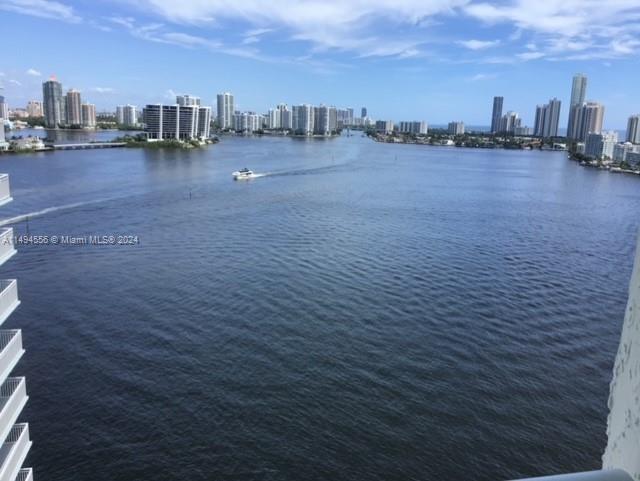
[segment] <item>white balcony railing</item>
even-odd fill
[[[4,264],[8,260],[18,251],[14,248],[13,237],[13,228],[2,228],[0,231],[0,265]]]
[[[22,344],[21,330],[0,330],[0,383],[4,382],[20,359],[24,353],[24,350]]]
[[[13,425],[16,423],[17,419],[28,399],[26,388],[26,382],[24,377],[13,377],[5,380],[0,387],[0,440],[6,439]]]
[[[0,174],[0,206],[6,204],[12,200],[10,189],[9,180],[9,174]]]
[[[33,472],[32,468],[26,468],[20,470],[16,478],[15,477],[15,481],[33,481]]]
[[[32,443],[29,437],[28,423],[21,423],[13,426],[4,442],[0,448],[0,481],[14,481],[18,474],[27,455]]]
[[[13,279],[7,279],[5,280],[0,280],[0,325],[5,321],[18,306],[20,302],[18,298],[17,280]]]

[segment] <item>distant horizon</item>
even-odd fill
[[[177,4],[169,0],[115,1],[90,6],[86,2],[42,0],[36,3],[20,0],[5,0],[1,5],[6,37],[20,39],[20,48],[6,50],[0,80],[9,107],[24,107],[29,100],[42,100],[42,82],[54,73],[66,92],[70,87],[81,91],[84,101],[95,104],[98,111],[115,110],[115,106],[128,103],[138,106],[175,100],[175,94],[193,94],[215,108],[215,94],[228,91],[235,95],[237,110],[264,112],[278,104],[324,104],[353,109],[356,115],[366,106],[372,119],[419,120],[435,125],[462,119],[468,126],[489,124],[493,96],[504,96],[504,111],[518,111],[524,125],[533,127],[535,107],[556,96],[562,103],[560,125],[566,127],[572,76],[582,72],[588,77],[587,98],[605,105],[604,129],[623,130],[629,117],[640,112],[640,101],[635,84],[640,67],[640,34],[632,22],[640,13],[638,2],[622,0],[603,9],[599,5],[550,1],[509,0],[505,3],[470,0],[405,0],[399,3],[385,0],[357,3],[276,0],[266,8],[258,2],[246,1],[241,7],[218,0],[185,0]]]

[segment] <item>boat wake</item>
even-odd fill
[[[49,207],[41,210],[28,213],[5,219],[0,219],[0,226],[14,224],[33,218],[42,216],[54,212],[66,210],[89,205],[96,204],[112,200],[115,198],[106,198],[104,199],[98,199],[91,201],[81,202]]]
[[[313,175],[327,173],[340,170],[348,164],[345,163],[338,164],[334,164],[311,168],[303,169],[299,169],[284,171],[278,171],[270,172],[259,174],[255,174],[255,176],[265,177],[288,176]]]

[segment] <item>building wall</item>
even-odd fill
[[[612,382],[610,386],[609,411],[607,426],[608,441],[603,458],[603,469],[621,468],[628,472],[636,481],[640,481],[640,237],[636,249],[635,264],[629,287],[629,297],[622,329],[621,339],[615,362]]]

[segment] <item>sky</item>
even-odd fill
[[[518,112],[526,125],[532,126],[536,106],[555,96],[562,101],[561,125],[566,124],[572,76],[579,72],[588,75],[587,99],[605,104],[605,128],[625,129],[628,116],[640,112],[640,0],[269,0],[67,0],[0,0],[0,19],[3,26],[4,47],[0,69],[0,84],[10,107],[24,107],[29,99],[42,99],[42,82],[54,74],[64,87],[80,89],[85,101],[96,104],[98,110],[115,110],[116,105],[126,103],[137,105],[175,101],[175,94],[187,93],[201,97],[204,104],[215,105],[215,94],[227,91],[235,94],[236,109],[263,112],[277,104],[321,103],[357,109],[366,106],[371,118],[395,120],[423,120],[432,125],[461,119],[468,125],[489,125],[493,95],[504,95],[504,109]]]

